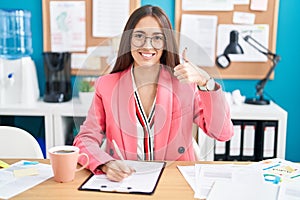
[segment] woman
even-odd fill
[[[167,16],[160,8],[152,6],[143,6],[132,13],[125,27],[120,44],[117,61],[111,73],[98,79],[95,86],[96,90],[94,98],[86,119],[73,143],[90,156],[90,163],[88,167],[94,174],[105,173],[110,180],[119,181],[131,174],[134,171],[119,160],[118,149],[124,159],[133,160],[195,160],[192,142],[192,123],[197,124],[209,136],[221,141],[229,140],[233,134],[233,127],[231,122],[229,108],[223,95],[220,85],[214,83],[207,73],[191,64],[186,58],[184,51],[183,56],[185,63],[180,64],[176,42],[172,32],[172,28]],[[105,138],[107,143],[105,151],[101,150],[100,146]],[[201,87],[207,89],[213,91],[202,91]]]

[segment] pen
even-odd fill
[[[120,158],[121,160],[125,160],[121,153],[119,148],[116,143],[115,140],[112,140],[113,144],[117,154]]]

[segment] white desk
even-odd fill
[[[44,117],[45,129],[45,137],[46,149],[56,145],[63,145],[70,130],[70,127],[74,122],[78,125],[85,119],[89,106],[81,104],[78,98],[73,98],[72,101],[60,103],[46,103],[41,100],[31,107],[20,105],[0,107],[0,116],[40,116]],[[240,106],[235,105],[231,106],[231,116],[233,120],[273,120],[278,121],[278,130],[277,153],[277,157],[285,159],[286,134],[287,120],[287,112],[274,103],[269,104],[271,105],[252,105],[244,104]],[[199,137],[199,142],[201,149],[201,154],[206,155],[204,160],[213,160],[213,153],[212,148],[214,144],[214,141],[207,137],[206,139],[202,133]]]

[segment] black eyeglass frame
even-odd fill
[[[146,34],[138,33],[144,36],[144,40],[142,44],[140,45],[138,45],[134,44],[133,39],[133,38],[135,34],[134,32],[131,37],[131,44],[135,47],[139,48],[143,47],[146,43],[147,39],[150,39],[150,43],[153,48],[157,50],[160,50],[164,48],[166,39],[164,35],[162,34],[161,33],[163,43],[162,46],[163,47],[157,48],[155,47],[152,42],[153,38],[158,36],[159,35],[155,35],[151,37],[144,35]]]

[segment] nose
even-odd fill
[[[145,45],[144,43],[143,47],[149,49],[153,48],[151,43],[152,43],[151,39],[152,40],[150,37],[146,37],[145,40]]]

